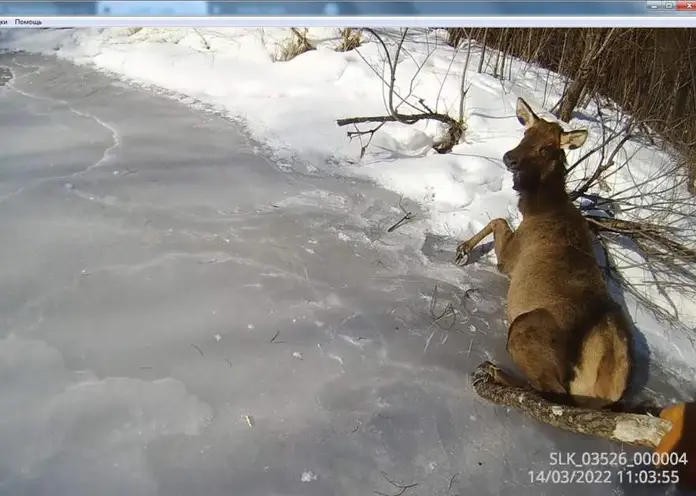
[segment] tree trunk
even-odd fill
[[[696,67],[696,57],[694,57],[694,50],[690,48],[691,40],[691,35],[685,44],[686,46],[685,55],[679,62],[679,67],[674,81],[671,98],[671,106],[669,120],[676,127],[678,131],[683,132],[686,127],[683,121],[689,111],[689,92],[693,90],[694,74]],[[679,137],[683,139],[684,135]]]
[[[499,70],[500,58],[502,50],[502,45],[504,42],[504,32],[503,30],[503,35],[499,41],[496,52],[496,56],[493,73],[493,77],[498,78],[499,74]]]
[[[557,72],[562,76],[568,77],[564,73],[564,63],[566,56],[567,43],[568,39],[569,32],[567,29],[564,34],[564,39],[562,47],[560,60],[558,66]]]
[[[603,36],[601,31],[590,30],[587,35],[580,65],[575,78],[562,98],[562,102],[559,109],[558,118],[563,121],[567,122],[571,119],[573,111],[576,108],[586,86],[590,83],[591,78],[600,70],[599,63],[603,53],[609,44],[613,37],[615,30],[613,29]]]
[[[533,29],[527,29],[527,47],[525,52],[524,57],[527,62],[532,62],[537,60],[536,55],[533,55],[532,47],[533,43],[532,43],[534,31]],[[541,44],[538,44],[537,50],[540,48]],[[542,29],[542,37],[544,31]]]
[[[568,87],[566,92],[562,98],[562,102],[558,114],[558,118],[566,123],[571,120],[572,114],[578,103],[586,85],[586,80],[585,71],[581,71],[578,76]]]
[[[488,32],[488,28],[485,28],[484,31],[482,43],[482,49],[479,64],[477,69],[477,73],[481,74],[483,69],[483,65],[485,57],[486,47],[486,41]]]
[[[509,49],[510,40],[510,36],[508,36],[508,31],[506,28],[503,33],[503,40],[501,50],[502,48],[502,60],[500,68],[500,79],[505,81],[505,65]]]

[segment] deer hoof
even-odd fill
[[[491,381],[496,382],[497,380],[498,373],[500,369],[495,365],[489,361],[486,361],[479,365],[473,375],[473,385],[475,386],[480,383],[484,381],[489,382]]]
[[[471,251],[468,242],[462,242],[457,246],[455,258],[454,263],[459,266],[464,265],[468,262],[468,256]]]

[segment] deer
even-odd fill
[[[566,188],[566,151],[580,148],[589,136],[586,129],[565,131],[559,123],[540,118],[523,98],[517,98],[516,117],[524,129],[524,135],[516,147],[503,154],[502,162],[512,175],[512,186],[517,194],[521,222],[514,232],[505,218],[495,218],[469,239],[458,244],[454,262],[463,266],[474,248],[492,234],[498,270],[509,278],[506,311],[508,323],[507,351],[524,378],[517,377],[490,362],[482,363],[473,375],[473,385],[478,394],[493,402],[519,408],[539,420],[567,430],[654,449],[656,453],[692,454],[691,467],[683,464],[682,483],[696,485],[696,438],[685,426],[696,423],[696,402],[637,412],[629,410],[624,401],[635,367],[632,322],[611,295],[593,249],[594,236],[583,214],[570,198]]]

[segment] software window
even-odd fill
[[[0,3],[0,496],[39,495],[285,496],[678,495],[696,491],[696,20],[691,1],[248,1],[125,1]]]

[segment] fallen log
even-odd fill
[[[679,472],[678,489],[687,491],[696,490],[696,403],[675,404],[662,409],[659,417],[646,415],[599,410],[556,404],[544,398],[536,391],[527,387],[515,387],[497,379],[498,368],[490,362],[483,362],[472,375],[472,386],[479,396],[495,404],[512,407],[525,413],[540,422],[568,431],[602,438],[638,447],[650,448],[657,454],[675,453],[680,462],[670,466]],[[658,464],[658,468],[669,466]]]
[[[539,421],[564,430],[603,438],[639,447],[656,448],[672,426],[671,422],[662,418],[636,414],[615,412],[555,404],[547,400],[530,388],[515,387],[497,382],[494,373],[495,367],[489,362],[483,362],[473,375],[473,387],[478,395],[493,403],[512,407],[522,411]]]

